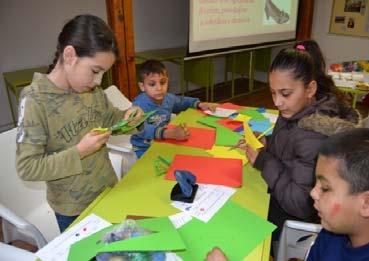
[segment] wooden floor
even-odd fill
[[[218,84],[215,88],[215,101],[228,101],[240,105],[255,107],[264,107],[270,109],[276,109],[273,103],[270,92],[267,85],[265,83],[255,82],[255,87],[253,93],[248,93],[248,79],[238,79],[236,82],[236,87],[235,92],[238,97],[232,99],[228,99],[231,97],[231,89],[229,84]],[[188,96],[197,97],[201,100],[205,100],[205,89],[198,89],[189,93]],[[34,252],[38,249],[36,247],[20,241],[12,243],[17,246]],[[358,103],[357,108],[364,118],[368,116],[369,107]],[[2,233],[0,224],[0,241],[3,241]]]

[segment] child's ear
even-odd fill
[[[312,80],[308,85],[307,87],[308,95],[309,98],[313,98],[315,95],[317,91],[317,82],[314,80]]]
[[[365,191],[367,192],[363,192],[360,196],[362,202],[360,210],[361,217],[362,216],[366,218],[369,218],[369,191]]]
[[[145,92],[144,87],[144,86],[143,82],[138,82],[138,85],[141,91],[144,92]]]
[[[73,64],[77,59],[77,55],[74,47],[70,45],[69,45],[65,47],[63,51],[63,63],[67,65],[73,65]]]

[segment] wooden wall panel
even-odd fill
[[[119,58],[112,69],[113,75],[113,83],[120,89],[123,94],[131,100],[137,96],[138,92],[136,81],[135,62],[134,58],[135,54],[134,47],[134,42],[133,21],[132,0],[106,0],[106,5],[108,20],[110,26],[114,32],[119,50]]]
[[[300,0],[299,14],[299,18],[297,28],[297,40],[303,40],[310,39],[311,37],[312,23],[313,19],[314,7],[314,0]]]

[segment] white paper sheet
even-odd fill
[[[192,220],[192,216],[185,212],[179,212],[179,213],[169,216],[169,218],[175,228],[177,229],[179,228],[191,220]]]
[[[215,112],[209,111],[211,110],[206,110],[204,111],[205,113],[213,116],[225,118],[228,117],[233,114],[237,112],[236,110],[220,108],[216,108]]]
[[[224,186],[216,185],[199,185],[199,187],[195,199],[193,203],[186,203],[177,201],[173,201],[172,204],[175,207],[204,222],[208,222],[219,210],[226,202],[235,192],[236,190],[232,188]]]
[[[112,224],[92,213],[83,219],[78,223],[54,239],[45,246],[35,253],[42,261],[61,261],[67,260],[70,246],[74,243],[90,235],[107,227],[112,225]]]

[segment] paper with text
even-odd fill
[[[208,222],[219,210],[235,192],[236,190],[232,188],[224,186],[216,185],[199,185],[199,187],[195,199],[193,203],[187,203],[175,201],[171,203],[175,207],[204,222]]]
[[[76,242],[103,229],[112,225],[112,224],[92,213],[83,219],[78,223],[54,239],[45,246],[35,253],[42,261],[63,261],[68,259],[69,250],[71,245]]]

